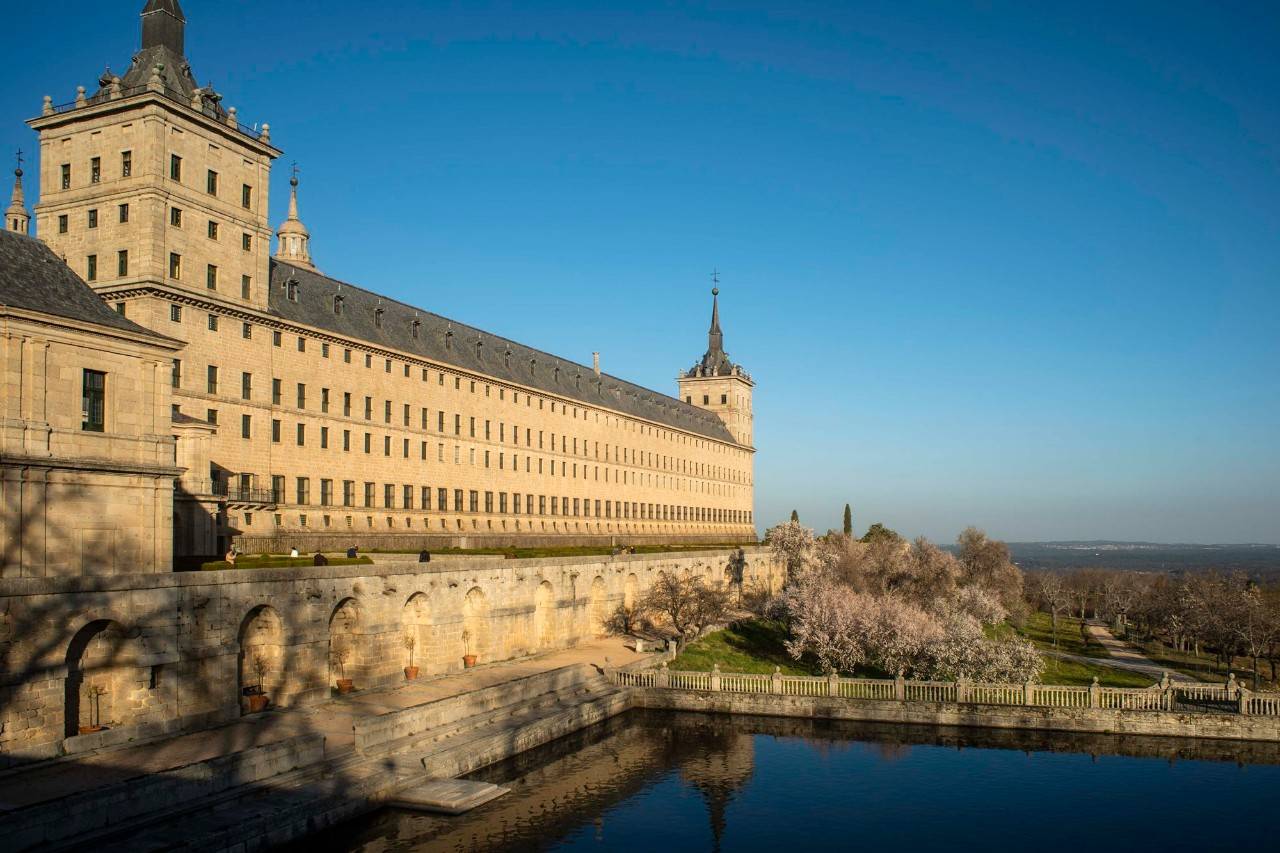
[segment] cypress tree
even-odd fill
[[[846,503],[843,516],[843,534],[847,537],[852,537],[853,528],[852,523],[852,515],[850,505]]]
[[[791,522],[799,522],[798,510],[793,509],[790,518]]]

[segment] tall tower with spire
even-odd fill
[[[198,292],[202,297],[256,308],[266,304],[272,232],[267,216],[271,161],[281,153],[271,144],[269,125],[246,127],[210,85],[199,83],[184,52],[186,18],[177,0],[146,0],[140,15],[140,46],[122,75],[108,69],[99,76],[94,92],[79,86],[73,101],[59,105],[47,95],[39,115],[27,123],[40,134],[40,202],[35,208],[36,234],[103,295],[120,302],[166,292]]]
[[[14,232],[25,234],[29,234],[29,226],[30,216],[25,206],[22,178],[24,173],[21,167],[22,159],[20,150],[17,155],[17,165],[14,171],[15,179],[10,204],[6,211],[5,218],[5,229]]]
[[[290,179],[290,198],[287,217],[277,231],[277,248],[275,256],[279,261],[312,270],[315,268],[310,255],[309,244],[310,234],[299,218],[297,196],[299,181],[296,163]]]
[[[713,412],[720,417],[739,444],[750,447],[753,441],[752,393],[754,384],[749,374],[739,365],[732,362],[725,350],[718,309],[718,274],[713,272],[713,302],[707,350],[700,360],[678,377],[680,398],[687,403]]]

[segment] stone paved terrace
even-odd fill
[[[155,773],[305,734],[324,734],[326,760],[332,760],[353,751],[353,724],[358,720],[477,690],[582,662],[602,668],[607,660],[616,667],[642,659],[618,637],[610,637],[584,642],[576,647],[477,667],[462,673],[411,682],[390,690],[361,691],[318,704],[251,715],[223,726],[174,737],[109,748],[10,770],[0,774],[0,809],[9,810],[72,795],[147,773]]]

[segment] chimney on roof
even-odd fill
[[[593,353],[593,371],[595,376],[599,378],[601,374],[600,363],[600,355],[598,351]]]

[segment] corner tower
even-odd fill
[[[751,447],[753,442],[752,392],[754,384],[749,375],[740,365],[732,363],[723,347],[723,338],[718,315],[718,287],[712,287],[713,304],[711,322],[708,334],[708,349],[699,362],[678,377],[680,397],[687,403],[713,412],[719,416],[739,444]]]
[[[40,115],[27,123],[38,132],[40,145],[39,202],[35,209],[37,235],[100,293],[136,291],[139,287],[195,291],[215,299],[265,306],[272,230],[266,218],[271,161],[282,152],[270,144],[269,125],[245,127],[212,87],[199,84],[184,53],[186,19],[177,0],[147,0],[141,14],[141,45],[122,76],[106,69],[92,95],[81,85],[73,102],[57,105],[46,95]]]

